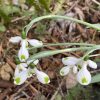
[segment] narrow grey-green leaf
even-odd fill
[[[95,83],[100,82],[100,74],[98,74],[94,76],[93,75],[91,83]]]
[[[0,32],[2,32],[6,31],[6,27],[2,24],[0,24]]]
[[[28,60],[36,59],[50,56],[61,53],[66,52],[76,51],[81,50],[86,50],[92,48],[90,47],[80,47],[78,48],[71,48],[59,50],[55,50],[43,51],[35,54],[31,56]]]

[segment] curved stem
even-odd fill
[[[100,31],[100,28],[94,25],[87,22],[84,22],[84,21],[73,18],[67,16],[53,15],[45,15],[47,16],[43,16],[33,19],[26,27],[25,25],[26,31],[26,36],[28,32],[34,23],[44,19],[49,19],[53,18],[58,19],[59,18],[60,19],[64,19],[76,22],[90,27]]]

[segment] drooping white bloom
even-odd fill
[[[14,84],[19,85],[23,84],[26,80],[28,76],[28,71],[26,67],[27,67],[27,64],[26,63],[22,63],[18,65],[17,65],[15,70],[14,77]]]
[[[65,57],[67,58],[62,58],[62,62],[64,65],[68,65],[64,67],[60,70],[60,75],[63,76],[67,75],[72,67],[73,70],[73,74],[74,72],[76,75],[77,71],[77,66],[76,65],[79,60],[78,58],[74,57]]]
[[[26,47],[22,46],[19,51],[18,54],[19,59],[21,62],[25,62],[29,57],[29,53]]]
[[[36,69],[35,67],[34,70],[38,80],[39,80],[39,82],[43,83],[41,84],[46,84],[50,83],[50,81],[49,76],[45,73]]]
[[[84,62],[83,66],[82,67],[77,74],[77,81],[82,85],[88,85],[91,81],[91,74],[90,73],[87,69],[87,62]]]
[[[27,70],[24,70],[22,71],[14,77],[14,84],[19,85],[23,84],[26,80],[28,75],[27,74]]]
[[[91,69],[92,68],[96,69],[97,67],[97,65],[94,61],[90,60],[85,61],[85,60],[81,58],[71,57],[66,57],[68,58],[63,58],[62,61],[64,65],[68,65],[64,67],[60,70],[60,75],[64,76],[68,74],[71,68],[72,68],[73,72],[73,73],[77,74],[77,80],[80,84],[84,85],[88,85],[91,81],[91,75],[89,71],[87,69],[88,65]]]
[[[26,41],[26,44],[28,44],[28,41],[30,45],[35,47],[40,46],[41,46],[43,45],[42,41],[40,41],[36,39],[23,39],[19,36],[14,36],[16,37],[11,37],[9,41],[9,42],[13,43],[17,43],[24,40]]]

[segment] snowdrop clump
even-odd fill
[[[90,60],[84,60],[80,58],[72,57],[68,57],[66,58],[62,58],[62,62],[65,66],[60,70],[60,75],[63,76],[67,75],[70,71],[71,69],[75,75],[76,73],[76,78],[78,82],[82,85],[87,85],[91,83],[91,75],[87,68],[89,66],[91,68],[96,69],[97,67],[97,65],[94,61]]]
[[[41,71],[39,71],[36,67],[39,61],[38,59],[34,59],[29,61],[26,60],[29,58],[29,53],[27,47],[28,47],[28,43],[32,46],[36,47],[37,46],[41,46],[43,45],[42,41],[41,41],[34,39],[22,39],[21,37],[17,36],[15,37],[11,37],[9,41],[12,43],[17,43],[21,42],[21,46],[19,51],[18,53],[18,57],[20,61],[20,62],[16,67],[14,75],[14,84],[19,85],[23,84],[27,79],[28,78],[33,76],[31,75],[36,75],[36,76],[40,83],[41,82],[43,84],[48,84],[50,81],[49,76],[45,73]]]

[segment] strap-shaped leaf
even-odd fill
[[[92,77],[92,79],[91,83],[95,83],[100,82],[100,74],[96,74],[96,75]]]
[[[92,48],[90,47],[80,47],[78,48],[71,48],[59,50],[55,50],[43,51],[35,54],[28,58],[30,59],[27,60],[37,59],[50,56],[61,53],[75,51],[82,50],[86,50]]]

